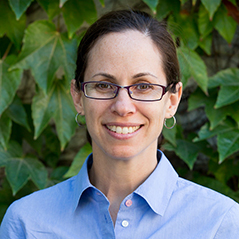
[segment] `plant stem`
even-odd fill
[[[3,61],[7,56],[11,48],[12,44],[12,41],[8,46],[2,58]]]

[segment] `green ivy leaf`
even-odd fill
[[[205,124],[201,129],[198,134],[199,138],[194,139],[194,143],[200,140],[204,140],[212,137],[217,136],[217,143],[219,155],[219,163],[223,162],[225,159],[234,153],[238,151],[239,151],[238,144],[239,146],[239,131],[238,127],[235,123],[228,119],[219,124],[219,125],[212,130],[210,130],[209,125],[210,124]]]
[[[13,195],[14,195],[26,184],[30,177],[32,179],[34,183],[38,186],[39,189],[43,189],[45,187],[46,183],[47,176],[47,172],[42,164],[35,158],[26,157],[24,158],[12,158],[8,159],[8,163],[6,167],[6,175],[9,182],[11,186],[13,191]]]
[[[0,147],[0,155],[4,157],[4,161],[0,157],[0,166],[2,160],[5,167],[6,176],[9,182],[13,191],[13,195],[15,195],[27,182],[31,177],[32,180],[39,189],[43,189],[45,187],[47,179],[47,172],[43,164],[35,158],[22,156],[22,151],[21,147],[18,143],[14,142],[10,142],[9,147],[7,151]]]
[[[37,0],[38,2],[46,12],[50,20],[51,20],[57,15],[61,13],[61,9],[59,7],[59,0]]]
[[[199,46],[209,55],[211,55],[212,38],[212,34],[209,34],[209,35],[205,37],[206,38],[200,40],[199,42]]]
[[[8,161],[8,159],[12,157],[13,155],[13,157],[17,157],[18,154],[19,156],[19,151],[21,154],[21,148],[18,143],[17,143],[13,141],[11,141],[11,142],[8,146],[8,150],[5,150],[0,144],[0,167],[5,167],[7,165]]]
[[[1,117],[0,120],[0,145],[2,145],[2,146],[5,150],[7,149],[7,145],[10,138],[12,124],[11,119],[7,116],[8,115],[4,112]]]
[[[201,89],[207,94],[207,87],[208,81],[207,72],[205,64],[198,54],[194,51],[184,47],[180,47],[177,52],[178,52],[178,56],[181,70],[182,68],[182,70],[183,75],[185,71],[185,73],[187,78],[190,74],[198,84]],[[186,68],[186,72],[185,70]]]
[[[70,167],[70,168],[64,176],[65,177],[71,177],[77,175],[83,164],[88,155],[92,152],[92,148],[90,144],[88,143],[81,148],[75,157]]]
[[[228,0],[235,5],[236,7],[237,5],[236,0]]]
[[[201,0],[203,5],[204,5],[208,12],[209,12],[209,16],[212,21],[212,19],[214,14],[217,10],[220,5],[221,1],[222,0],[213,0],[207,1],[209,0]]]
[[[168,129],[164,127],[163,130],[163,135],[166,140],[175,147],[176,147],[177,143],[176,142],[176,137],[177,127],[171,128],[173,129]]]
[[[228,14],[227,10],[224,5],[221,5],[221,6],[216,13],[213,20],[214,25],[217,30],[222,37],[230,44],[234,36],[237,26],[237,24],[232,17],[228,16]]]
[[[199,31],[201,35],[201,38],[204,38],[211,33],[214,27],[213,24],[213,22],[209,20],[209,15],[203,4],[201,4],[199,8],[198,19],[198,23]]]
[[[223,106],[228,105],[235,102],[239,100],[239,69],[235,68],[228,68],[230,69],[223,70],[219,72],[215,75],[209,79],[209,87],[216,87],[220,86],[220,90],[218,96],[217,101],[215,105],[216,108],[219,108]]]
[[[64,176],[68,170],[70,168],[66,166],[60,166],[53,170],[50,176],[51,179],[54,180],[58,181],[59,182],[64,180]]]
[[[48,179],[47,186],[48,187],[52,186],[56,184],[65,180],[64,176],[68,170],[70,168],[65,166],[60,166],[53,170],[50,176],[50,179]]]
[[[221,134],[218,135],[218,143],[219,159],[219,163],[222,163],[226,158],[234,153],[239,151],[239,129],[235,129],[235,130],[229,132],[225,132]]]
[[[191,70],[189,65],[187,61],[185,60],[182,51],[181,53],[179,47],[177,50],[178,59],[180,67],[181,75],[181,80],[183,85],[186,86],[188,80],[191,76]]]
[[[228,119],[226,119],[226,120],[219,123],[217,127],[215,127],[212,131],[210,128],[208,123],[203,126],[202,127],[198,133],[198,138],[196,138],[192,141],[196,142],[217,136],[224,133],[229,132],[236,130],[237,130],[237,125],[235,125],[235,123]]]
[[[1,222],[3,218],[7,209],[12,202],[14,201],[14,197],[12,196],[12,192],[10,186],[9,188],[4,185],[4,181],[1,185],[0,196],[0,220]]]
[[[57,31],[54,24],[45,20],[37,21],[32,24],[27,28],[24,39],[24,44],[23,49],[18,59],[16,64],[9,69],[14,69],[18,68],[23,69],[31,69],[32,73],[38,84],[43,90],[45,94],[50,89],[56,73],[60,68],[64,70],[65,76],[70,84],[75,67],[75,63],[77,48],[77,44],[75,39],[71,40],[71,41]]]
[[[200,147],[199,147],[194,143],[181,139],[178,139],[177,142],[177,148],[175,153],[188,165],[191,170],[192,170],[193,166],[197,159],[197,156],[200,150]]]
[[[14,14],[10,8],[8,4],[7,0],[2,0],[0,3],[0,22],[3,24],[0,24],[0,37],[4,35],[3,34],[7,33],[6,34],[14,44],[19,51],[20,49],[22,40],[25,28],[26,20],[25,16],[21,17],[18,21],[16,20]]]
[[[60,4],[59,7],[62,8],[63,6],[68,0],[60,0]]]
[[[238,87],[239,84],[235,82],[235,85],[235,86],[226,86],[222,86],[220,91],[219,92],[218,99],[215,105],[216,108],[220,108],[221,107],[232,103],[238,100],[239,98],[239,88],[235,87],[237,84],[237,87]]]
[[[75,111],[74,107],[69,91],[69,86],[67,82],[62,80],[57,80],[52,87],[46,96],[41,90],[35,95],[33,99],[32,110],[32,114],[34,123],[35,131],[35,138],[37,138],[48,124],[51,118],[53,118],[55,122],[57,131],[61,144],[61,149],[63,149],[74,133],[75,129],[77,125],[74,119],[75,115]]]
[[[204,93],[198,88],[190,97],[188,102],[189,106],[188,109],[189,111],[197,108],[203,106],[205,107],[205,111],[208,118],[210,122],[210,130],[214,129],[221,121],[225,120],[227,116],[229,116],[233,118],[237,122],[239,122],[239,101],[238,101],[233,104],[229,105],[217,109],[216,110],[214,106],[216,102],[217,94],[217,89],[210,89],[209,92],[209,97],[205,97]]]
[[[212,98],[214,97],[212,96],[204,103],[206,104],[205,111],[209,119],[210,123],[210,128],[211,130],[215,128],[221,121],[225,120],[229,112],[225,109],[214,109],[215,101],[216,98]],[[216,97],[216,95],[213,96]]]
[[[195,143],[182,139],[177,139],[176,142],[177,146],[176,147],[172,145],[166,144],[164,146],[165,149],[170,151],[174,151],[176,154],[178,156],[186,163],[191,170],[192,170],[193,166],[197,159],[197,156],[200,150],[200,147]]]
[[[18,69],[10,71],[8,70],[12,62],[15,58],[14,56],[9,56],[4,60],[0,60],[0,94],[1,98],[0,105],[0,116],[4,110],[9,106],[13,99],[17,89],[21,81],[22,71],[23,70],[18,70]]]
[[[19,20],[22,15],[30,5],[33,0],[9,0],[9,3],[12,9],[16,16],[16,19]]]
[[[89,22],[87,23],[92,24],[97,18],[97,16],[95,6],[93,0],[86,0],[88,1],[82,0],[70,0],[63,6],[62,10],[64,19],[68,30],[68,34],[69,38],[72,38],[73,34],[78,30],[84,21]]]
[[[189,17],[186,15],[182,16],[181,21],[178,23],[183,26],[182,31],[180,31],[180,36],[185,45],[186,46],[192,50],[195,50],[198,45],[199,39],[199,33],[197,27],[197,25],[193,18]]]
[[[23,106],[21,101],[17,95],[16,95],[12,103],[6,111],[7,114],[10,119],[16,123],[25,127],[29,131],[31,131],[30,126],[27,119],[27,115],[25,110]]]
[[[145,2],[150,8],[155,15],[156,12],[156,8],[159,0],[143,0],[143,2]]]
[[[174,16],[170,15],[167,22],[170,27],[170,29],[174,34],[176,36],[180,37],[182,45],[187,47],[193,50],[198,46],[199,38],[199,33],[197,23],[195,16],[182,12],[179,13],[181,14],[174,14]],[[175,25],[178,26],[184,26],[180,28],[181,29],[175,27]]]
[[[182,5],[183,5],[190,0],[180,0],[181,4]]]
[[[179,13],[180,11],[180,2],[179,0],[175,0],[169,1],[159,0],[158,3],[157,7],[157,11],[156,16],[158,20],[163,20],[170,12]]]
[[[56,155],[59,157],[57,157],[59,160],[60,152],[61,154],[60,142],[55,132],[53,132],[52,128],[49,124],[48,127],[44,130],[43,135],[45,139],[43,140],[45,140],[47,149],[48,149]]]
[[[188,111],[191,111],[200,107],[205,106],[207,101],[207,97],[205,97],[205,95],[200,88],[197,88],[196,91],[191,94],[189,99],[188,102]]]
[[[210,128],[211,130],[215,128],[221,121],[225,120],[227,116],[231,116],[233,118],[238,122],[239,122],[239,102],[233,104],[228,106],[222,107],[218,109],[215,109],[214,105],[215,103],[215,98],[209,98],[211,99],[207,102],[206,103],[205,101],[206,105],[205,111],[209,119],[210,123]]]
[[[105,7],[105,3],[104,0],[99,0],[99,2],[100,2],[102,7]]]
[[[227,159],[229,160],[226,160],[220,164],[217,163],[212,160],[209,161],[209,172],[215,175],[216,179],[226,185],[227,184],[229,179],[234,176],[239,176],[239,162],[235,160],[231,159]]]
[[[219,108],[220,109],[215,109],[214,104],[215,104],[215,100],[211,98],[211,101],[206,104],[206,108],[205,110],[210,122],[210,129],[214,129],[221,121],[225,120],[227,116],[229,116],[233,118],[238,124],[239,122],[239,102],[237,102],[233,104]]]

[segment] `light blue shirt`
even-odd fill
[[[92,156],[90,155],[84,164],[78,175],[72,178],[47,189],[36,192],[13,203],[9,208],[3,220],[0,230],[0,238],[3,239],[75,239],[79,238],[90,239],[96,239],[100,238],[107,239],[186,239],[235,239],[239,238],[239,205],[231,199],[216,192],[181,178],[177,174],[163,153],[159,151],[158,156],[159,162],[157,167],[144,183],[137,188],[134,192],[126,197],[121,204],[114,227],[108,210],[109,206],[109,202],[105,196],[96,188],[89,181],[87,168],[92,164]]]

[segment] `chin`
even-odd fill
[[[136,153],[135,148],[135,146],[132,150],[132,147],[127,147],[123,146],[125,147],[119,147],[115,149],[113,148],[109,151],[105,153],[109,155],[109,157],[110,157],[117,160],[121,160],[126,161],[131,159],[137,156],[140,152],[138,150]]]

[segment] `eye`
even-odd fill
[[[144,91],[148,90],[152,90],[153,88],[154,87],[150,84],[140,84],[136,86],[136,89],[139,90]]]
[[[108,83],[103,82],[101,83],[96,83],[95,86],[96,89],[100,89],[103,90],[108,89],[112,89],[112,85]]]

